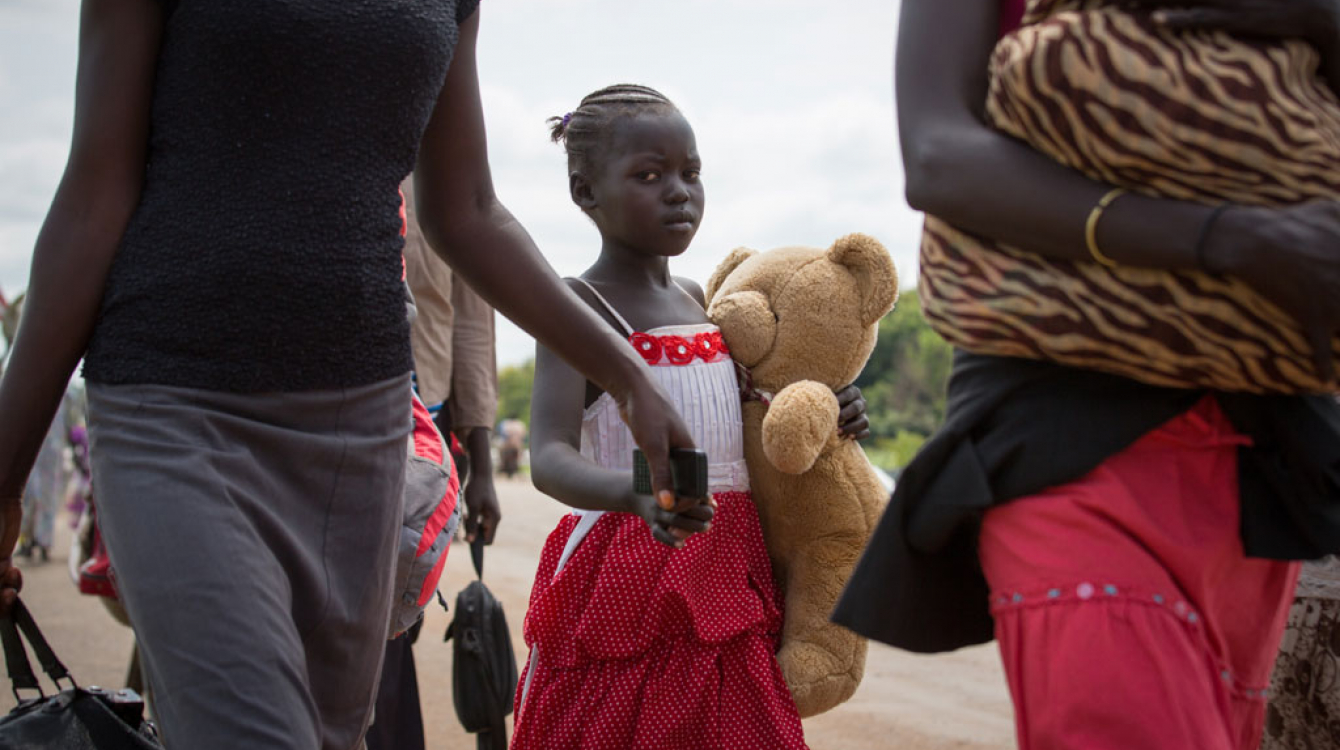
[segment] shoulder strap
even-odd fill
[[[601,306],[621,327],[620,332],[626,337],[630,336],[636,331],[595,288],[587,281],[578,277],[571,277],[587,288]]]

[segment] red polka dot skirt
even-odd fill
[[[569,515],[550,536],[544,549],[523,630],[532,655],[519,685],[513,750],[698,750],[714,748],[783,750],[805,748],[801,723],[775,658],[783,616],[755,509],[748,492],[716,494],[719,508],[711,530],[691,537],[683,550],[674,550],[653,540],[644,520],[630,514],[607,513],[598,520],[556,576],[554,571],[578,517]]]

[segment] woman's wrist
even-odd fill
[[[605,360],[608,382],[597,382],[617,403],[624,404],[631,400],[634,394],[643,388],[654,387],[645,363],[632,347],[620,340],[616,356]]]
[[[1262,213],[1270,210],[1251,206],[1232,205],[1220,210],[1218,214],[1213,216],[1213,224],[1207,228],[1197,252],[1198,269],[1208,273],[1238,276],[1248,276],[1256,266],[1261,248],[1270,245],[1263,236],[1270,224],[1268,217]]]

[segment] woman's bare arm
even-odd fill
[[[655,539],[677,547],[687,535],[706,529],[713,515],[713,506],[695,501],[684,505],[682,514],[668,511],[658,506],[650,496],[639,495],[633,491],[633,478],[630,472],[620,472],[598,466],[580,454],[580,436],[587,385],[586,379],[562,359],[544,347],[538,345],[531,410],[531,468],[533,481],[538,489],[573,508],[633,513],[647,521]]]
[[[10,559],[19,532],[20,499],[26,479],[74,369],[83,354],[98,311],[108,270],[127,224],[139,200],[146,163],[152,91],[161,33],[161,9],[156,0],[84,0],[81,11],[73,138],[68,163],[35,246],[27,296],[19,329],[0,388],[0,559],[0,586],[10,587]],[[12,601],[13,592],[4,591],[1,604]]]
[[[985,120],[989,57],[998,36],[997,3],[978,0],[905,0],[902,6],[895,67],[898,120],[910,205],[962,228],[1048,256],[1078,260],[1089,258],[1082,231],[1089,212],[1111,186],[1095,182],[988,126]],[[1194,204],[1126,196],[1108,208],[1099,227],[1100,245],[1109,256],[1129,265],[1169,268],[1194,268],[1194,243],[1211,209]],[[1160,225],[1157,234],[1148,230],[1150,222]]]
[[[447,79],[422,142],[415,174],[416,203],[421,227],[428,242],[483,298],[616,399],[624,418],[648,458],[656,493],[672,492],[668,454],[670,447],[693,448],[692,438],[664,394],[652,382],[639,355],[562,284],[527,233],[496,197],[490,174],[475,58],[479,13],[464,22]]]
[[[984,122],[988,61],[997,37],[996,3],[979,0],[903,0],[896,65],[898,118],[910,205],[960,227],[1039,254],[1064,259],[1088,259],[1083,228],[1092,208],[1111,187],[1088,179],[1019,142],[993,130]],[[1239,276],[1293,315],[1308,333],[1321,373],[1330,378],[1330,339],[1340,327],[1340,255],[1332,251],[1340,242],[1340,204],[1324,203],[1278,210],[1238,206],[1223,213],[1204,240],[1205,269]],[[1193,203],[1127,195],[1107,209],[1098,228],[1098,242],[1105,254],[1124,265],[1171,269],[1197,269],[1196,244],[1213,208]]]

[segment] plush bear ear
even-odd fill
[[[707,304],[711,304],[713,298],[726,278],[732,272],[747,259],[757,254],[758,252],[742,246],[731,251],[728,255],[711,275],[705,288],[705,297]]]
[[[754,291],[743,291],[725,295],[710,302],[707,312],[709,319],[719,327],[734,360],[747,367],[752,367],[762,360],[772,349],[777,331],[777,320],[767,298],[761,293]]]
[[[862,322],[866,325],[873,325],[892,309],[898,295],[898,276],[892,258],[882,244],[867,235],[857,233],[848,235],[837,240],[829,251],[830,258],[835,262],[848,268],[856,280],[862,298],[861,307]]]

